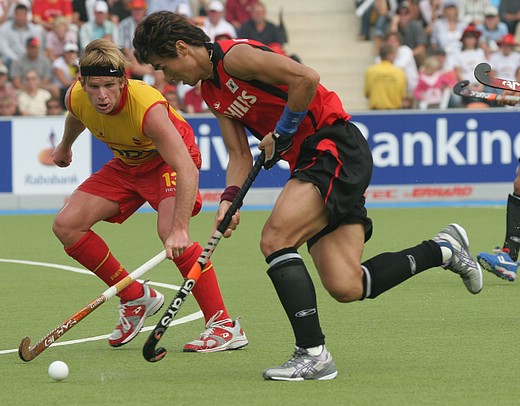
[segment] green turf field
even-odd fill
[[[0,405],[15,405],[307,405],[519,405],[517,378],[520,371],[518,340],[520,281],[511,283],[485,273],[483,292],[475,296],[467,292],[458,276],[438,267],[419,275],[374,300],[347,304],[336,303],[323,289],[311,264],[307,261],[317,287],[322,326],[327,337],[327,346],[335,360],[340,374],[335,380],[318,382],[267,382],[261,378],[262,369],[284,362],[292,354],[293,336],[266,272],[266,267],[258,247],[259,236],[266,212],[243,211],[241,225],[234,238],[222,240],[212,257],[229,311],[234,317],[239,316],[250,343],[244,350],[210,354],[181,353],[183,344],[195,338],[203,329],[203,319],[198,319],[171,327],[160,342],[170,351],[160,363],[150,364],[143,359],[141,351],[147,331],[120,349],[109,348],[105,338],[84,342],[85,338],[103,336],[111,332],[117,318],[117,297],[106,303],[61,338],[59,342],[68,344],[49,348],[29,364],[20,360],[17,353],[6,351],[17,348],[22,337],[28,335],[34,343],[105,290],[106,286],[95,277],[52,267],[0,262],[2,309],[0,341]],[[494,208],[371,209],[370,214],[375,223],[375,235],[366,247],[365,258],[384,251],[395,251],[433,236],[446,224],[456,221],[467,229],[473,254],[502,243],[505,224],[505,207]],[[0,216],[0,258],[41,262],[78,267],[64,252],[50,230],[52,216]],[[142,213],[133,217],[124,225],[99,224],[95,229],[108,242],[116,256],[132,271],[162,249],[155,232],[155,214]],[[192,236],[204,246],[211,232],[213,213],[201,213],[192,222]],[[164,263],[146,275],[151,281],[180,285],[179,272],[170,264]],[[63,382],[54,382],[47,376],[47,367],[53,360],[64,360],[70,367],[69,377]],[[194,299],[189,297],[176,319],[198,314]],[[160,286],[169,303],[176,292]],[[156,325],[157,314],[146,325]]]

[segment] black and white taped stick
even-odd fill
[[[34,346],[30,347],[30,338],[26,336],[21,341],[18,352],[21,359],[27,362],[32,360],[55,342],[68,331],[100,306],[147,272],[154,268],[166,259],[166,252],[163,250],[144,264],[120,281],[106,290],[99,296],[87,305],[66,320],[44,337],[39,340]]]
[[[241,205],[246,194],[259,173],[265,161],[265,153],[262,151],[248,175],[245,181],[225,214],[223,219],[211,236],[206,246],[184,280],[182,285],[158,323],[149,336],[143,347],[143,357],[150,362],[156,362],[162,360],[168,351],[162,347],[156,349],[157,344],[168,328],[184,302],[196,284],[211,256],[229,225],[233,216]]]
[[[520,102],[520,96],[506,95],[501,95],[493,93],[484,92],[473,90],[467,88],[470,82],[466,80],[458,82],[454,87],[453,91],[455,94],[467,97],[481,99],[489,101],[509,101]]]
[[[520,92],[520,83],[516,81],[512,80],[508,80],[489,76],[489,72],[492,70],[490,65],[484,62],[477,65],[474,70],[474,74],[476,79],[481,83],[487,86],[494,88],[505,90]]]

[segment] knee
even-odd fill
[[[69,221],[63,216],[59,214],[55,218],[52,224],[52,230],[55,235],[62,243],[69,242],[70,236],[74,234],[74,230]]]
[[[342,285],[326,286],[326,288],[331,297],[333,297],[337,301],[341,303],[348,303],[360,300],[362,299],[363,289],[362,282],[358,283],[351,283]]]
[[[56,216],[52,224],[52,230],[55,235],[59,238],[61,236],[65,234],[66,227],[66,223],[62,220],[60,216]]]
[[[273,247],[269,240],[262,236],[261,240],[260,241],[260,249],[265,258],[266,258],[272,253],[276,251]]]
[[[268,232],[266,226],[262,232],[260,243],[260,249],[264,256],[267,257],[273,253],[283,248],[294,246],[291,242],[286,240],[282,238],[280,233],[279,233],[274,229],[270,227]]]

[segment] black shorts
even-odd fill
[[[338,120],[332,125],[321,129],[313,135],[305,139],[301,145],[300,152],[291,177],[314,184],[318,189],[330,214],[328,225],[307,242],[308,249],[323,236],[333,231],[341,224],[363,224],[365,228],[365,241],[369,240],[372,234],[372,221],[367,215],[364,195],[371,179],[373,164],[372,156],[367,141],[356,126],[352,123]]]

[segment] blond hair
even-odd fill
[[[439,70],[440,70],[441,66],[440,61],[434,56],[430,56],[425,59],[425,60],[422,67],[424,72],[429,75],[431,75]]]
[[[92,41],[85,47],[84,52],[79,61],[79,66],[97,66],[110,67],[114,69],[124,71],[129,65],[129,63],[117,45],[110,41],[105,39],[97,39]],[[82,84],[84,84],[88,77],[81,77]],[[119,79],[126,81],[126,76],[124,76]]]
[[[56,16],[52,21],[52,23],[51,24],[53,28],[55,28],[59,26],[64,26],[68,27],[69,25],[69,23],[66,17],[62,16]]]

